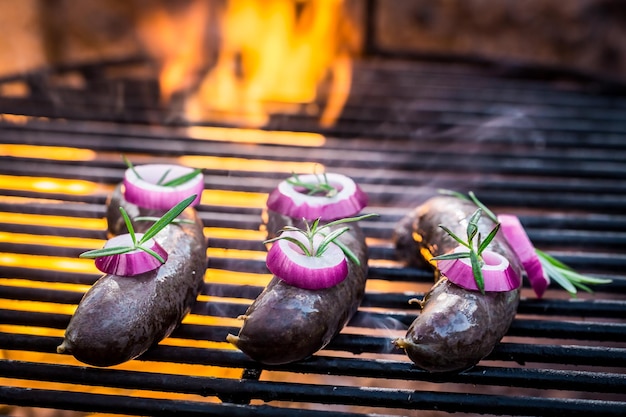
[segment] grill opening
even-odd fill
[[[0,413],[16,415],[32,408],[56,409],[60,415],[99,413],[138,415],[259,415],[278,416],[449,415],[625,415],[626,404],[626,95],[598,91],[588,84],[499,75],[488,67],[467,64],[364,58],[353,62],[352,88],[337,122],[324,126],[306,110],[273,114],[261,130],[210,121],[185,121],[175,103],[161,104],[157,79],[118,76],[120,67],[142,68],[151,63],[141,58],[72,66],[0,80],[0,85],[22,84],[26,93],[0,95],[0,400]],[[437,187],[474,192],[495,211],[518,214],[536,247],[546,250],[581,272],[614,280],[574,299],[553,284],[539,301],[526,284],[516,318],[502,342],[478,366],[459,374],[433,375],[415,368],[404,354],[392,346],[391,338],[403,335],[419,311],[407,300],[422,297],[432,284],[432,270],[406,267],[396,261],[390,235],[396,222]],[[105,238],[105,201],[126,170],[120,153],[139,164],[150,162],[180,163],[204,169],[205,191],[199,210],[209,242],[206,281],[194,309],[171,336],[136,360],[108,369],[85,366],[69,356],[54,353],[76,304],[99,275],[90,262],[77,259],[80,252],[101,246]],[[367,294],[356,316],[328,347],[308,360],[284,366],[262,366],[225,343],[227,333],[237,333],[239,317],[269,279],[260,225],[267,192],[292,172],[312,172],[319,167],[353,177],[371,197],[367,211],[381,215],[363,222],[371,256]],[[67,79],[76,75],[87,82],[68,87]]]

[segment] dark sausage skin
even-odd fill
[[[202,287],[206,264],[206,240],[203,234],[203,226],[195,210],[189,207],[178,218],[192,220],[193,224],[180,223],[167,225],[155,238],[168,253],[167,262],[156,270],[132,277],[125,277],[108,274],[103,276],[85,293],[66,330],[63,343],[56,349],[60,353],[70,353],[82,362],[96,366],[110,366],[122,363],[138,356],[170,334],[190,310]],[[146,211],[124,200],[118,186],[108,204],[109,231],[114,234],[127,233],[118,207],[123,206],[132,218],[138,215],[153,215],[162,216],[163,212]],[[144,232],[153,222],[133,223],[137,232]]]
[[[506,292],[488,292],[483,295],[479,292],[466,290],[452,283],[442,275],[421,302],[422,311],[409,328],[405,337],[393,341],[397,346],[405,350],[410,359],[419,367],[431,372],[446,372],[461,371],[472,367],[491,352],[507,331],[516,314],[520,293],[519,289]],[[399,256],[408,264],[418,265],[427,263],[431,257],[452,251],[459,244],[437,225],[444,224],[459,236],[466,237],[467,220],[476,209],[475,204],[449,196],[438,196],[430,199],[418,207],[399,223],[395,231],[395,240]],[[498,234],[488,248],[506,257],[521,277],[523,268],[504,239]],[[483,215],[479,223],[479,232],[485,237],[493,229],[494,223]]]
[[[342,235],[339,240],[351,249],[360,260],[360,267],[348,261],[349,272],[345,280],[333,287],[321,290],[308,290],[295,287],[285,283],[277,277],[273,277],[268,285],[247,310],[243,317],[244,321],[238,336],[228,335],[227,340],[233,344],[251,358],[264,364],[275,365],[294,362],[307,358],[327,345],[335,335],[339,333],[357,310],[364,295],[367,276],[368,253],[363,232],[356,223],[349,223],[350,230]],[[267,229],[275,232],[288,224],[293,225],[292,219],[270,211]]]

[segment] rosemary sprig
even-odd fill
[[[578,289],[591,293],[593,292],[589,285],[600,284],[607,284],[612,282],[612,280],[592,277],[577,273],[570,267],[548,254],[536,248],[534,249],[545,273],[553,280],[569,293],[573,297],[575,297]],[[471,190],[467,196],[461,193],[452,190],[440,189],[438,193],[454,196],[460,199],[473,202],[479,208],[484,211],[491,220],[498,224],[499,222],[496,215],[479,200]]]
[[[123,207],[119,208],[131,238],[133,246],[118,246],[88,251],[79,255],[79,257],[92,259],[101,257],[127,253],[136,250],[142,250],[150,254],[163,264],[165,261],[159,254],[144,246],[147,242],[158,234],[162,230],[176,219],[195,199],[195,194],[180,202],[161,217],[144,233],[141,239],[137,240],[135,232],[131,221],[126,211]]]
[[[166,170],[157,182],[156,185],[167,187],[173,187],[184,184],[192,179],[202,172],[202,169],[197,168],[192,171],[188,173],[172,179],[164,183],[165,179],[170,174],[171,169]],[[137,177],[139,179],[144,180],[135,168],[131,161],[124,155],[121,155],[124,161],[128,168],[130,168]]]
[[[310,183],[302,181],[296,173],[292,173],[292,177],[288,178],[286,181],[290,184],[299,187],[305,188],[309,192],[306,194],[311,195],[321,194],[328,198],[332,197],[336,195],[338,191],[335,187],[330,184],[325,173],[321,174],[322,178],[315,174],[316,179],[318,180],[317,183]]]
[[[480,292],[484,294],[484,279],[482,269],[484,262],[481,255],[495,237],[499,230],[501,224],[497,223],[484,240],[478,230],[478,223],[482,213],[483,209],[479,207],[470,217],[466,228],[467,240],[464,240],[443,224],[438,225],[460,244],[468,249],[468,252],[459,252],[446,254],[431,258],[434,260],[451,260],[456,259],[469,258],[472,266],[472,270],[475,281]],[[476,243],[473,242],[476,237]]]
[[[320,226],[320,219],[315,219],[311,225],[304,219],[305,230],[292,226],[285,226],[279,233],[290,231],[301,233],[306,237],[309,245],[307,246],[299,240],[290,236],[286,236],[280,235],[274,238],[264,241],[265,244],[284,239],[298,246],[306,256],[315,257],[321,257],[331,243],[335,243],[344,252],[345,256],[358,266],[360,266],[360,262],[357,256],[346,246],[336,239],[350,229],[349,227],[342,227],[325,234],[324,230],[340,224],[358,221],[378,215],[373,213],[355,217],[341,219],[324,224]],[[313,243],[314,237],[319,234],[324,237],[313,253],[314,246]]]

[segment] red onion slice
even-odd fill
[[[122,276],[133,276],[157,269],[163,264],[160,261],[150,254],[140,249],[137,249],[126,253],[95,258],[95,266],[101,271],[105,273]],[[107,241],[104,248],[109,248],[123,246],[128,246],[133,247],[133,242],[130,234],[122,234],[114,237]],[[168,257],[167,252],[154,239],[150,239],[144,246],[158,254],[166,261]],[[137,241],[141,240],[143,234],[138,233],[136,236]]]
[[[149,164],[127,169],[124,176],[124,197],[129,202],[146,209],[169,210],[181,201],[195,193],[197,197],[189,206],[195,206],[199,204],[204,185],[203,174],[199,173],[191,179],[183,184],[175,186],[158,185],[159,181],[164,184],[169,180],[181,177],[192,172],[192,168],[177,165],[163,164]],[[163,181],[162,178],[167,172],[167,176]]]
[[[521,284],[521,279],[505,257],[493,251],[485,250],[481,255],[484,261],[482,269],[485,292],[501,292],[510,291],[518,288]],[[463,259],[445,260],[441,260],[437,261],[437,266],[441,273],[450,281],[459,286],[468,290],[479,291],[472,269],[471,263],[469,258],[461,258]],[[455,249],[454,253],[469,251],[464,247],[460,246]]]
[[[338,189],[337,193],[332,197],[312,195],[308,195],[286,180],[281,182],[269,195],[266,206],[271,210],[290,217],[299,219],[303,218],[309,221],[320,219],[324,221],[331,221],[356,215],[367,205],[368,197],[352,179],[344,175],[333,173],[324,174],[331,185]],[[320,180],[320,176],[312,174],[297,176],[304,183],[317,184]]]
[[[535,249],[517,216],[505,214],[501,214],[497,217],[501,225],[501,231],[511,247],[520,260],[527,274],[530,284],[538,298],[542,297],[546,289],[550,285],[550,280],[548,276],[544,271],[539,258],[536,253]]]
[[[336,244],[330,243],[322,256],[308,256],[295,244],[284,239],[275,241],[268,252],[266,263],[269,270],[277,277],[289,284],[303,289],[314,290],[329,288],[341,282],[347,277],[348,271],[347,261],[343,252]],[[307,239],[302,233],[288,231],[280,234],[297,239],[309,248],[309,243]],[[313,242],[315,247],[324,238],[320,235],[316,235]],[[314,248],[310,248],[311,252],[315,252]]]

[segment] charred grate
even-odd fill
[[[49,73],[29,77],[30,93],[22,97],[0,97],[1,164],[0,233],[0,403],[21,407],[25,406],[137,415],[346,415],[417,415],[446,413],[512,415],[625,415],[626,404],[626,97],[595,93],[575,84],[564,87],[544,81],[500,78],[481,68],[396,61],[356,62],[352,93],[337,125],[322,130],[312,116],[274,115],[263,135],[292,134],[287,144],[227,142],[216,137],[192,138],[184,123],[153,103],[158,94],[152,81],[96,79],[80,91],[71,91],[48,83]],[[432,375],[412,367],[407,358],[390,346],[390,337],[401,334],[418,312],[406,300],[423,295],[432,281],[431,271],[404,267],[395,262],[390,239],[393,225],[434,187],[474,190],[493,209],[518,214],[536,244],[583,272],[613,278],[615,282],[572,300],[553,287],[542,301],[534,299],[527,287],[514,324],[501,344],[479,366],[458,375]],[[98,275],[75,262],[78,254],[104,239],[104,199],[123,174],[122,152],[137,161],[196,162],[206,173],[206,201],[198,208],[209,237],[209,265],[204,290],[191,315],[171,337],[139,359],[113,369],[90,368],[54,353],[75,304]],[[382,216],[364,223],[372,258],[367,295],[357,316],[329,347],[311,359],[287,366],[263,367],[224,344],[226,333],[237,331],[237,318],[267,280],[259,226],[265,194],[290,172],[317,164],[354,177],[371,197],[369,210]],[[303,134],[325,134],[324,146],[307,146]],[[114,107],[119,90],[124,92],[124,108]]]

